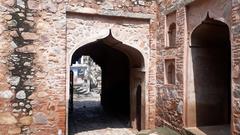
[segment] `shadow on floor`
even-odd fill
[[[73,112],[70,112],[69,117],[69,134],[72,135],[86,131],[98,130],[102,129],[111,128],[118,128],[116,129],[123,128],[129,128],[128,124],[129,126],[128,119],[127,118],[116,114],[113,114],[105,112],[101,106],[99,101],[74,101],[74,108]]]

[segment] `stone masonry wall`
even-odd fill
[[[140,50],[145,57],[145,61],[147,80],[146,85],[148,90],[146,92],[146,100],[145,104],[146,108],[146,116],[147,120],[145,124],[147,128],[155,127],[155,112],[156,90],[156,36],[157,22],[156,18],[157,6],[155,1],[147,0],[126,0],[122,1],[110,0],[85,0],[83,1],[71,0],[67,6],[67,11],[69,14],[68,19],[68,47],[71,52],[73,45],[81,47],[75,43],[81,43],[83,40],[83,38],[77,38],[70,35],[78,32],[80,37],[85,37],[85,41],[89,38],[93,38],[101,34],[101,32],[111,29],[114,37],[125,44],[131,46]],[[77,22],[77,24],[73,24]],[[81,24],[83,25],[76,25]]]
[[[35,88],[32,77],[33,78],[35,73],[35,69],[33,67],[35,54],[32,52],[28,52],[21,49],[26,46],[33,45],[37,38],[36,31],[34,27],[35,23],[34,21],[34,17],[37,13],[29,9],[27,1],[17,1],[19,2],[11,1],[6,1],[1,3],[2,5],[1,10],[4,17],[1,22],[2,26],[4,30],[2,33],[3,43],[2,52],[8,52],[8,54],[4,54],[2,59],[3,65],[0,67],[4,67],[1,76],[2,74],[1,80],[3,85],[1,85],[1,99],[3,102],[1,106],[2,111],[0,115],[2,129],[4,129],[2,134],[11,134],[22,133],[26,134],[30,133],[30,129],[29,125],[33,122],[32,116],[33,112],[32,109],[32,101],[28,98],[35,90]],[[4,100],[8,100],[8,104],[4,103]],[[9,124],[11,126],[5,126]]]
[[[158,30],[157,47],[157,75],[156,73],[157,79],[157,91],[156,114],[156,126],[160,126],[165,125],[175,128],[181,128],[183,125],[182,117],[183,117],[183,66],[183,61],[185,41],[185,37],[186,31],[185,32],[186,20],[186,9],[183,7],[176,11],[176,47],[167,47],[167,39],[166,34],[168,30],[168,27],[166,27],[167,16],[164,14],[160,14],[159,19],[160,17],[160,25]],[[164,75],[165,71],[164,72],[165,60],[174,59],[175,61],[175,80],[176,78],[175,84],[166,84]]]
[[[67,60],[69,56],[69,51],[78,48],[78,43],[89,37],[96,37],[102,31],[111,29],[116,39],[141,51],[146,59],[147,69],[147,83],[146,112],[148,116],[146,123],[147,127],[152,128],[156,126],[166,125],[180,130],[184,125],[184,56],[186,52],[184,52],[187,42],[187,8],[184,6],[196,0],[158,0],[159,8],[155,1],[147,0],[123,0],[121,1],[113,0],[12,0],[0,0],[0,105],[0,135],[11,134],[58,134],[65,134],[66,120],[66,72]],[[232,58],[232,126],[233,134],[240,134],[240,102],[239,98],[240,84],[240,39],[239,35],[240,31],[240,4],[238,0],[232,0],[232,15],[228,24],[231,28]],[[167,15],[176,10],[177,47],[173,48],[166,48],[166,38],[167,26],[166,28]],[[164,63],[166,59],[175,59],[176,75],[176,85],[171,85],[165,84],[164,79]]]
[[[150,46],[149,42],[150,42],[148,37],[150,36],[149,31],[149,21],[147,20],[140,20],[128,19],[116,18],[112,19],[107,17],[101,16],[88,16],[80,14],[69,14],[67,17],[67,25],[70,27],[67,27],[67,38],[68,44],[67,42],[68,49],[67,51],[69,59],[71,57],[71,53],[76,50],[76,49],[94,41],[98,39],[102,39],[108,36],[109,32],[110,28],[113,36],[113,37],[122,42],[123,42],[124,46],[129,46],[135,48],[141,52],[145,59],[145,69],[147,78],[149,78],[149,71],[148,67],[153,63],[150,63],[149,59],[151,52],[149,45]],[[147,106],[146,108],[148,112],[150,108],[155,106]],[[152,120],[152,118],[155,114],[150,115]],[[154,80],[146,79],[152,82]],[[148,82],[145,86],[149,86]],[[146,118],[149,119],[147,114]],[[146,87],[147,90],[150,87]],[[147,93],[146,91],[146,97],[148,94]],[[82,25],[77,25],[80,24]],[[103,33],[103,38],[102,36]],[[148,102],[150,101],[145,101]]]
[[[0,3],[0,44],[0,67],[0,127],[1,129],[0,134],[61,134],[65,134],[66,120],[66,59],[67,55],[66,44],[66,12],[73,13],[85,12],[86,15],[91,14],[107,16],[117,16],[119,22],[121,17],[126,18],[133,18],[123,23],[121,28],[120,25],[113,26],[118,22],[112,22],[106,19],[108,23],[106,28],[114,27],[120,31],[122,27],[126,32],[131,33],[137,32],[143,34],[146,40],[138,44],[143,37],[132,34],[133,39],[124,36],[116,35],[121,40],[128,39],[127,43],[136,47],[138,46],[145,55],[147,55],[146,65],[151,65],[149,69],[145,69],[150,72],[148,77],[149,89],[146,93],[150,95],[146,99],[147,112],[152,116],[147,119],[150,121],[149,127],[154,127],[155,113],[155,49],[156,45],[155,41],[156,33],[155,29],[157,22],[154,20],[156,11],[156,3],[152,1],[133,0],[120,1],[104,0],[106,1],[97,0],[73,1],[59,0],[1,0]],[[144,31],[141,33],[138,29],[139,25]],[[132,19],[136,19],[136,24],[132,23]],[[137,31],[128,31],[128,28],[137,30]],[[148,20],[146,25],[143,20]],[[87,23],[91,24],[92,19]],[[69,29],[75,26],[68,26]]]
[[[183,59],[184,61],[184,55],[188,52],[183,48],[189,45],[189,39],[191,32],[206,16],[205,12],[210,11],[210,17],[220,20],[224,22],[231,27],[230,32],[231,37],[232,55],[232,122],[232,134],[236,135],[240,133],[239,106],[240,102],[239,99],[240,79],[239,81],[240,76],[239,43],[239,30],[240,16],[239,18],[240,5],[239,1],[235,0],[231,2],[224,0],[215,2],[214,0],[208,1],[197,1],[201,3],[206,5],[202,5],[195,4],[195,7],[187,11],[189,9],[184,7],[187,6],[197,0],[184,0],[180,1],[170,0],[159,0],[160,7],[159,24],[157,43],[157,77],[157,89],[158,94],[156,106],[156,126],[165,125],[175,128],[181,129],[184,125],[184,103],[184,85],[182,79],[184,79],[185,74],[183,74],[185,65]],[[177,42],[182,45],[182,47],[167,49],[164,48],[166,41],[166,34],[167,30],[166,23],[166,15],[171,13],[177,10],[177,15],[176,19],[177,25]],[[164,71],[164,58],[176,58],[176,72],[180,72],[176,74],[176,78],[178,82],[175,86],[168,86],[164,85],[164,75],[162,74]],[[232,11],[228,10],[232,7]],[[194,16],[198,16],[194,20]],[[189,17],[189,14],[194,15]],[[230,2],[233,5],[229,5]],[[200,14],[196,14],[197,11]],[[182,77],[178,77],[179,74]],[[188,26],[188,30],[186,26]],[[181,78],[179,82],[179,78]]]
[[[192,1],[197,1],[195,0],[157,0],[159,5],[160,11],[161,13],[168,14],[174,11],[175,11],[180,8],[188,4],[194,2]]]
[[[232,79],[233,77],[232,83],[232,87],[233,93],[232,98],[233,96],[232,109],[233,113],[232,120],[233,128],[232,126],[233,131],[233,135],[235,135],[240,134],[240,95],[239,97],[240,89],[240,33],[240,2],[235,0],[233,0],[232,3],[232,25],[231,29],[232,33],[231,32],[232,44]]]
[[[0,127],[1,129],[0,134],[4,135],[9,134],[57,134],[57,132],[64,132],[65,128],[65,46],[65,12],[65,4],[62,0],[54,1],[56,2],[48,1],[22,0],[1,0],[0,5],[1,14],[0,29],[1,37],[0,56],[1,60],[0,77]]]
[[[152,0],[120,0],[122,1],[116,0],[69,0],[68,9],[68,10],[73,11],[81,11],[79,10],[90,12],[95,12],[97,13],[113,11],[121,12],[138,13],[147,13],[151,14],[155,12],[155,10],[154,10],[156,7],[155,2]]]
[[[36,92],[29,97],[34,100],[33,114],[33,118],[34,122],[31,126],[35,134],[55,134],[60,133],[64,134],[66,125],[66,100],[65,96],[66,92],[66,38],[66,1],[62,0],[51,1],[51,0],[42,1],[38,1],[32,0],[31,2],[32,8],[38,11],[39,16],[36,21],[36,28],[39,36],[39,40],[37,48],[37,53],[35,58],[36,64]]]

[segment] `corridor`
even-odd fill
[[[99,94],[91,93],[92,94],[85,95],[81,95],[79,96],[75,94],[74,97],[74,113],[71,113],[69,117],[69,129],[69,135],[136,135],[136,130],[134,134],[133,129],[130,129],[128,120],[125,118],[120,116],[116,116],[115,114],[108,113],[103,110],[100,103],[100,96]]]

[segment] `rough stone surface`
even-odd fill
[[[26,98],[26,94],[25,91],[22,90],[16,93],[16,98],[19,99],[25,99]]]
[[[9,83],[12,85],[16,85],[15,86],[19,84],[21,78],[18,76],[13,76],[9,79]]]
[[[48,96],[48,93],[46,92],[38,92],[37,95],[40,99],[41,98]]]
[[[2,125],[8,124],[6,125],[16,124],[17,123],[17,119],[12,115],[9,113],[0,113],[0,124],[4,124]]]
[[[33,9],[34,10],[40,9],[41,5],[40,6],[40,2],[33,0],[28,0],[28,5],[29,9]]]
[[[19,119],[20,124],[27,126],[32,124],[33,120],[31,116],[26,116],[21,118],[20,117],[20,121]]]
[[[14,94],[13,93],[12,91],[8,90],[4,91],[0,91],[0,100],[1,98],[4,99],[8,99],[12,98]]]
[[[37,37],[36,33],[24,32],[23,31],[22,36],[25,40],[34,40],[38,39],[38,35]]]
[[[240,4],[239,0],[208,0],[201,1],[191,0],[159,0],[155,1],[149,0],[52,0],[44,0],[40,1],[32,0],[0,0],[0,101],[0,134],[29,134],[30,132],[37,135],[50,134],[57,134],[58,131],[66,132],[66,125],[67,112],[66,112],[68,92],[66,89],[68,76],[66,67],[70,62],[70,54],[79,47],[100,38],[104,38],[103,35],[111,29],[114,37],[125,45],[132,47],[140,51],[144,57],[145,69],[137,69],[145,72],[146,79],[144,83],[145,87],[145,99],[144,101],[146,117],[144,123],[146,128],[165,125],[169,126],[180,131],[185,125],[185,116],[184,112],[186,95],[187,78],[186,67],[188,64],[187,54],[192,31],[205,19],[207,14],[211,17],[227,24],[230,30],[232,57],[232,103],[232,108],[231,133],[234,135],[240,134],[240,98],[239,94],[240,84],[240,38],[239,34],[240,18]],[[176,73],[176,84],[172,85],[165,84],[164,69],[164,65],[165,59],[175,59]],[[167,41],[168,17],[171,14],[175,14],[176,32],[176,48],[166,48]],[[26,126],[20,125],[20,118],[30,116],[34,115],[32,124],[29,122]]]
[[[33,115],[33,122],[36,124],[47,124],[48,122],[48,120],[47,115],[42,112],[39,112]]]
[[[15,4],[15,0],[7,0],[3,3],[9,6],[13,6]]]
[[[8,130],[8,134],[11,135],[17,135],[21,133],[21,128],[12,128]]]

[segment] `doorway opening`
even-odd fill
[[[70,79],[70,87],[74,89],[69,92],[70,97],[69,101],[72,101],[73,105],[69,102],[69,119],[68,123],[69,127],[69,134],[85,133],[83,132],[93,133],[97,130],[104,132],[105,129],[112,128],[111,132],[115,130],[121,134],[117,129],[126,128],[128,129],[136,126],[131,122],[136,118],[136,114],[132,115],[132,108],[137,108],[133,105],[131,96],[133,91],[136,87],[132,86],[135,84],[134,79],[135,74],[132,74],[135,68],[140,69],[143,65],[143,58],[140,52],[135,49],[125,45],[113,38],[111,34],[107,37],[90,43],[80,47],[73,53],[71,62],[72,66],[71,71],[73,75],[72,79]],[[84,59],[88,59],[87,68],[82,66],[82,69],[74,69],[74,66],[84,63]],[[80,79],[74,79],[74,73],[76,72]],[[84,75],[82,75],[87,71],[86,80]],[[128,134],[134,134],[130,129]],[[73,101],[76,96],[77,102]],[[140,105],[140,111],[143,111]],[[97,84],[93,83],[97,81]],[[86,85],[89,86],[85,88]],[[82,94],[83,96],[78,96]],[[142,78],[143,82],[144,78]]]
[[[203,132],[209,135],[217,134],[220,135],[226,135],[230,134],[231,110],[231,47],[229,33],[229,29],[226,24],[208,17],[193,31],[191,38],[191,44],[190,49],[191,53],[190,64],[190,73],[188,77],[189,81],[188,88],[188,114],[187,119],[188,126],[196,127]]]

